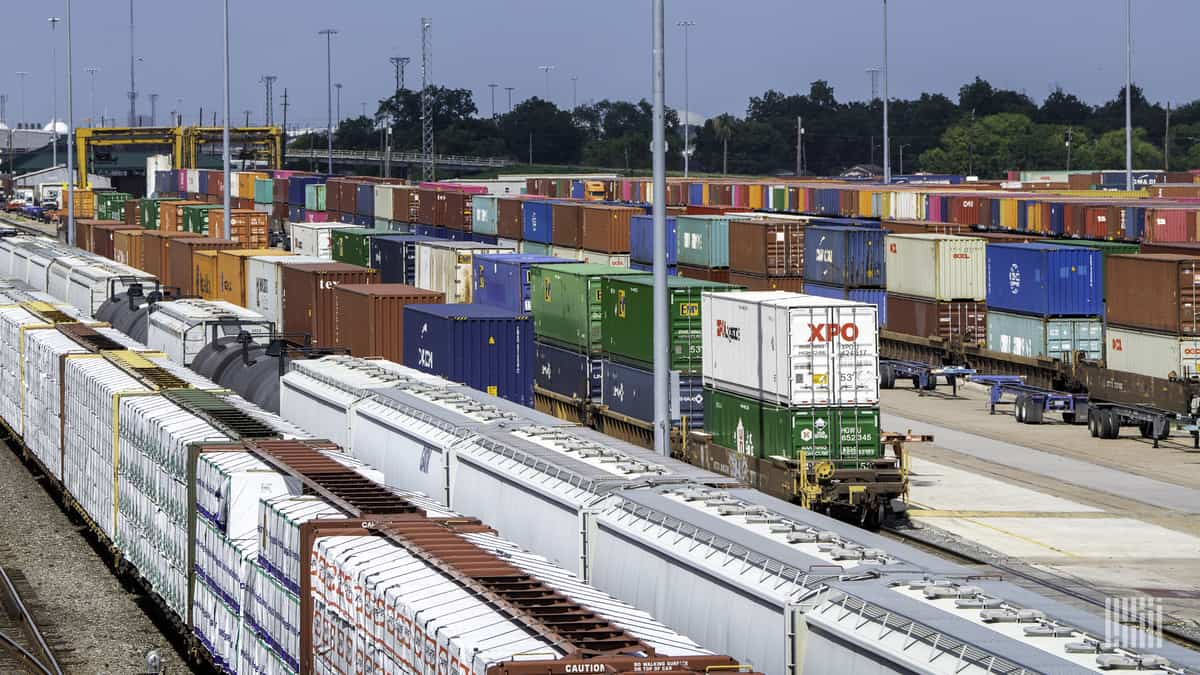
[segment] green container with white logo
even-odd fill
[[[602,346],[602,281],[605,276],[640,275],[644,272],[595,264],[575,263],[571,264],[531,265],[528,273],[535,335],[541,340],[581,353],[600,353]]]
[[[780,456],[796,460],[803,451],[806,460],[831,460],[839,463],[865,461],[881,457],[879,408],[873,407],[783,407],[709,388],[705,393],[705,429],[719,445],[762,458]]]

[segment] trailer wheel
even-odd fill
[[[1149,439],[1153,437],[1153,422],[1150,422],[1143,421],[1138,423],[1139,432],[1141,437],[1144,438]]]
[[[882,389],[894,389],[896,378],[895,368],[889,363],[884,363],[880,365],[880,385]]]
[[[1119,437],[1120,429],[1120,416],[1116,411],[1109,409],[1103,409],[1099,411],[1100,425],[1100,437],[1104,439],[1115,439]]]
[[[1014,418],[1019,423],[1025,423],[1025,411],[1026,395],[1021,394],[1016,397],[1014,404]]]
[[[1044,402],[1040,401],[1034,397],[1028,397],[1025,402],[1024,412],[1025,418],[1025,423],[1030,424],[1039,425],[1043,423],[1044,414]]]
[[[1076,413],[1072,412],[1063,412],[1061,415],[1063,423],[1071,425],[1076,423]]]
[[[1090,434],[1093,438],[1099,438],[1100,434],[1099,421],[1098,416],[1099,410],[1093,408],[1089,408],[1088,415],[1088,426]]]

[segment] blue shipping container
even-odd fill
[[[496,245],[499,238],[496,236],[478,232],[473,230],[470,234],[470,240],[475,242]]]
[[[403,359],[404,365],[454,381],[525,406],[533,407],[533,322],[529,315],[486,305],[458,304],[419,304],[405,306]]]
[[[866,288],[850,288],[814,283],[805,283],[803,293],[810,295],[833,299],[841,299],[875,305],[877,309],[878,325],[886,326],[886,314],[887,310],[886,291],[882,289]]]
[[[602,388],[601,403],[614,412],[645,422],[654,423],[654,390],[653,371],[618,363],[605,359],[602,363]],[[702,429],[704,417],[703,384],[701,376],[678,376],[679,388],[669,392],[672,422],[678,424],[683,416],[687,418],[688,429]],[[671,375],[674,382],[676,373]]]
[[[414,224],[412,227],[412,232],[417,235],[431,237],[436,237],[436,229],[434,225]]]
[[[1036,243],[1020,244],[988,244],[987,249],[987,308],[1037,316],[1091,316],[1103,313],[1103,252],[1089,248]]]
[[[514,312],[530,312],[530,291],[528,269],[531,264],[573,263],[578,261],[541,255],[516,253],[482,254],[473,256],[474,266],[472,303],[485,304],[504,308]]]
[[[560,395],[581,400],[600,400],[602,385],[602,374],[601,359],[537,341],[535,345],[535,382],[539,387]]]
[[[294,206],[298,205],[303,206],[306,202],[306,186],[314,184],[324,184],[326,177],[318,176],[293,176],[288,179],[288,204]]]
[[[292,205],[289,206],[288,213],[289,222],[298,223],[302,223],[305,221],[306,211],[302,203],[300,206]]]
[[[804,277],[806,281],[849,288],[882,288],[886,287],[885,270],[884,230],[858,227],[832,226],[809,226],[805,233],[805,258]]]
[[[374,212],[374,185],[369,183],[356,185],[356,196],[355,213],[362,216],[368,216],[373,218]],[[342,208],[345,209],[345,204]]]
[[[636,262],[653,263],[653,217],[649,215],[633,215],[631,219],[630,231],[631,253],[631,260]],[[678,246],[676,221],[674,217],[666,217],[667,265],[677,265],[678,251]]]
[[[574,199],[584,199],[586,195],[584,181],[580,180],[571,180],[571,197]]]
[[[415,235],[385,235],[372,238],[373,261],[371,266],[379,272],[379,282],[384,283],[400,283],[414,285],[416,280],[416,243],[424,241],[437,241],[434,237]]]
[[[636,262],[631,260],[629,267],[634,270],[649,272],[653,273],[653,265],[650,263]],[[667,276],[678,276],[678,268],[674,265],[667,265]]]
[[[554,203],[546,201],[531,201],[524,202],[523,215],[523,239],[534,242],[547,244],[551,243],[552,208]]]
[[[688,183],[688,196],[687,205],[703,206],[703,184],[699,183]]]
[[[355,214],[352,219],[353,224],[360,227],[373,228],[375,223],[374,218],[370,215]]]

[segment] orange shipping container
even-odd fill
[[[263,248],[269,246],[269,221],[268,214],[250,210],[240,209],[230,211],[231,225],[230,239],[249,248]],[[224,238],[224,214],[222,210],[211,210],[209,217],[209,236],[213,238]]]
[[[206,202],[192,201],[160,202],[160,231],[174,232],[183,230],[183,207],[187,206],[204,205]]]
[[[403,323],[404,307],[409,304],[441,304],[445,302],[444,293],[422,289],[402,284],[344,284],[336,287],[333,296],[335,317],[334,326],[334,341],[336,345],[350,349],[353,356],[383,358],[400,363],[403,356]]]
[[[582,249],[605,253],[628,253],[630,249],[630,229],[632,215],[643,211],[628,207],[586,206],[581,208],[580,227],[580,244]]]
[[[154,276],[161,279],[164,273],[164,268],[169,255],[169,243],[171,239],[179,237],[193,237],[201,236],[190,232],[166,232],[159,230],[147,230],[143,236],[143,249],[142,253],[144,265],[141,269]]]
[[[253,256],[290,256],[289,252],[278,249],[262,248],[264,249],[237,249],[217,250],[217,260],[216,264],[218,285],[217,298],[241,306],[246,306],[246,258]]]
[[[177,287],[182,295],[197,295],[194,282],[194,264],[193,257],[196,252],[204,250],[219,250],[240,248],[238,244],[229,240],[217,239],[206,237],[177,238],[172,241],[165,267],[165,272],[163,281],[165,285]]]
[[[217,292],[219,288],[217,266],[218,250],[201,250],[193,253],[193,292],[202,298],[212,300],[218,299]]]
[[[114,261],[139,269],[144,269],[144,260],[142,255],[144,234],[147,230],[137,229],[114,231]]]

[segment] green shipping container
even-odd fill
[[[635,276],[607,277],[602,282],[603,295],[602,320],[603,351],[615,360],[643,366],[653,363],[653,276],[645,273]],[[706,291],[726,291],[741,290],[738,286],[669,275],[668,282],[670,361],[669,368],[685,375],[700,374],[702,369],[702,339],[701,292]]]
[[[551,245],[526,240],[522,240],[519,247],[521,253],[536,255],[542,255],[547,256],[552,255]]]
[[[679,264],[710,268],[724,268],[729,266],[729,218],[720,216],[676,216],[676,233],[678,248],[678,260]]]
[[[133,198],[128,193],[118,192],[95,192],[96,208],[96,218],[100,220],[106,220],[123,221],[125,202]]]
[[[326,211],[326,186],[323,184],[310,184],[305,186],[305,209],[308,211]]]
[[[1099,241],[1075,239],[1053,239],[1045,242],[1057,245],[1079,246],[1101,251],[1104,256],[1113,255],[1140,254],[1140,245],[1136,243],[1113,241]]]
[[[212,205],[194,205],[182,207],[182,226],[185,231],[191,232],[203,235],[208,235],[209,214],[214,209],[224,208]]]
[[[539,338],[582,353],[599,353],[602,348],[602,283],[605,276],[643,275],[643,272],[588,263],[534,265],[529,268],[531,311],[534,317],[534,332]]]
[[[142,228],[156,230],[160,228],[160,203],[172,201],[180,201],[176,198],[163,198],[161,199],[142,199],[139,203],[139,223]]]
[[[396,234],[388,228],[340,228],[332,231],[331,236],[331,248],[333,260],[369,268],[372,260],[372,246],[371,241],[375,236]]]
[[[715,390],[709,388],[705,393],[705,430],[711,434],[717,444],[759,457],[784,456],[795,460],[803,452],[807,460],[829,460],[848,463],[881,458],[879,409],[875,407],[783,407]]]
[[[265,179],[257,178],[254,183],[254,203],[259,204],[269,204],[273,203],[274,187],[274,179]]]

